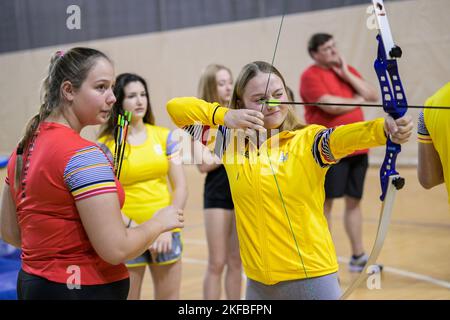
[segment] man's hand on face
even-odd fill
[[[349,72],[348,66],[346,62],[343,58],[344,57],[339,57],[339,62],[334,64],[332,64],[331,69],[342,79],[347,81],[349,76],[350,70]]]

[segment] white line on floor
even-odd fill
[[[436,279],[432,277],[404,270],[392,267],[389,267],[384,265],[383,268],[383,272],[385,271],[391,273],[399,275],[405,277],[407,277],[431,283],[436,285],[439,286],[450,289],[450,282],[449,282],[442,280]],[[349,261],[349,259],[344,257],[338,257],[339,262],[347,264]]]
[[[423,281],[445,288],[450,289],[450,282],[438,279],[425,275],[396,268],[383,265],[383,271],[387,272],[401,276]],[[207,260],[189,258],[183,257],[183,261],[189,263],[194,264],[207,265]],[[183,242],[187,244],[203,245],[207,244],[205,240],[193,239],[183,239]],[[349,259],[344,257],[338,257],[339,262],[347,264],[349,261]]]

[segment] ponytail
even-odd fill
[[[74,88],[78,89],[86,78],[89,71],[95,63],[97,58],[103,58],[109,61],[111,60],[103,53],[94,49],[78,47],[72,49],[66,53],[62,51],[57,51],[51,58],[46,78],[43,81],[41,89],[41,99],[42,103],[38,113],[30,119],[25,128],[25,132],[18,144],[16,151],[16,161],[14,177],[15,185],[17,190],[23,178],[23,170],[24,154],[27,154],[31,143],[38,133],[39,126],[61,103],[61,86],[64,81],[70,81]]]

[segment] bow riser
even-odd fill
[[[383,34],[380,29],[380,34],[377,35],[378,45],[378,52],[377,57],[374,63],[374,67],[377,75],[382,95],[383,105],[383,110],[396,120],[401,117],[407,112],[407,101],[398,71],[397,60],[386,58],[386,52],[381,34]],[[396,162],[397,156],[401,151],[401,146],[395,143],[394,144],[388,136],[386,147],[385,157],[382,165],[380,168],[380,183],[381,191],[380,200],[384,201],[388,189],[389,177],[393,175],[398,175],[396,168]],[[399,177],[399,180],[396,180],[396,188],[401,188],[404,184],[404,179]],[[392,35],[388,38],[392,39]],[[395,46],[392,48],[399,48]]]

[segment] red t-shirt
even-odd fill
[[[123,264],[111,265],[100,258],[93,248],[84,229],[75,204],[76,201],[100,194],[113,192],[118,194],[121,207],[124,201],[124,192],[114,174],[111,164],[105,155],[96,144],[84,139],[76,132],[70,128],[61,124],[45,122],[40,124],[38,132],[28,150],[24,150],[24,172],[21,186],[18,191],[14,183],[14,171],[16,160],[16,151],[12,154],[7,170],[7,179],[16,208],[21,233],[22,247],[22,267],[24,271],[59,283],[67,283],[74,270],[80,270],[80,285],[89,285],[104,284],[122,280],[128,277],[127,269]]]
[[[299,92],[303,101],[308,102],[317,102],[322,95],[332,95],[344,98],[352,98],[355,92],[352,86],[343,80],[331,69],[326,69],[315,65],[311,65],[301,74]],[[361,108],[357,108],[347,113],[336,115],[328,113],[316,106],[305,106],[305,114],[304,112],[305,121],[309,124],[318,124],[329,128],[361,121],[364,121],[364,116]],[[360,74],[352,66],[348,66],[350,72],[362,79]],[[368,152],[368,150],[360,150],[351,155],[363,154]]]

